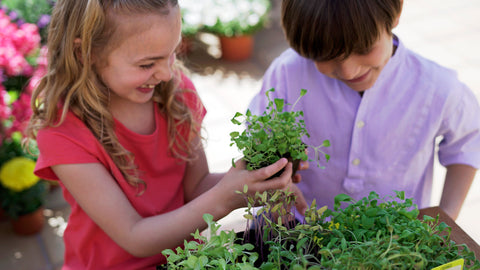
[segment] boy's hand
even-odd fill
[[[301,191],[298,187],[297,185],[293,184],[292,186],[291,184],[290,190],[293,191],[294,195],[296,196],[295,205],[296,208],[299,213],[303,215],[305,214],[305,212],[308,208],[309,207]]]
[[[297,171],[304,170],[305,170],[309,168],[309,162],[307,161],[300,161],[300,163],[298,167]],[[301,175],[297,173],[292,178],[293,183],[297,183],[301,182]]]

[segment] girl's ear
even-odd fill
[[[81,49],[81,39],[79,38],[75,38],[74,43],[74,52],[75,56],[78,61],[83,64],[83,61]]]

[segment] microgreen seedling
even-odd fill
[[[246,161],[248,170],[255,170],[269,165],[277,161],[284,156],[293,160],[309,160],[305,149],[310,148],[314,150],[317,166],[321,167],[320,162],[320,154],[325,156],[327,162],[331,157],[320,149],[331,145],[327,139],[320,146],[310,146],[303,143],[302,138],[310,136],[305,126],[303,111],[295,111],[295,106],[299,101],[308,91],[304,89],[300,90],[300,95],[293,105],[291,111],[284,111],[286,103],[284,99],[276,98],[272,100],[269,94],[275,90],[273,88],[265,92],[269,102],[268,103],[265,111],[260,115],[255,115],[249,110],[244,114],[237,112],[231,120],[232,123],[238,125],[247,125],[243,132],[236,131],[229,134],[232,142],[229,146],[236,145],[238,150],[242,152],[244,161]],[[234,165],[234,158],[231,163]]]

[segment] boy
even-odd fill
[[[383,198],[394,194],[394,190],[403,191],[421,208],[429,207],[433,176],[433,169],[436,138],[441,138],[439,145],[439,161],[447,170],[440,206],[447,214],[456,219],[480,164],[480,109],[476,98],[470,90],[458,80],[454,72],[425,59],[406,48],[392,32],[399,22],[403,0],[315,0],[282,0],[282,23],[286,37],[291,47],[278,57],[266,72],[261,92],[252,101],[249,108],[256,113],[264,110],[266,102],[265,91],[274,87],[273,97],[285,99],[288,103],[292,103],[302,88],[308,90],[307,96],[296,105],[296,109],[304,111],[306,125],[311,137],[304,140],[307,145],[320,145],[325,138],[331,141],[331,147],[324,149],[331,157],[324,170],[313,166],[301,172],[302,180],[299,186],[309,204],[315,198],[318,206],[326,205],[332,209],[335,195],[345,193],[358,200],[375,190]]]

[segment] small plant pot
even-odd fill
[[[242,61],[246,60],[250,58],[253,52],[254,40],[253,36],[249,35],[244,35],[242,36],[234,36],[232,37],[220,36],[220,43],[222,54],[222,58],[229,61]]]
[[[252,228],[242,232],[238,232],[237,235],[238,238],[237,243],[242,244],[248,244],[246,243],[252,244],[255,248],[250,252],[256,252],[259,256],[257,260],[255,261],[254,266],[259,268],[262,263],[267,261],[269,252],[269,245],[262,240],[263,232],[260,230],[260,234],[256,229]]]
[[[11,222],[12,228],[15,234],[23,236],[33,235],[39,233],[43,228],[45,221],[43,213],[43,207],[41,207],[34,212],[27,214],[23,215],[14,220],[12,217]]]

